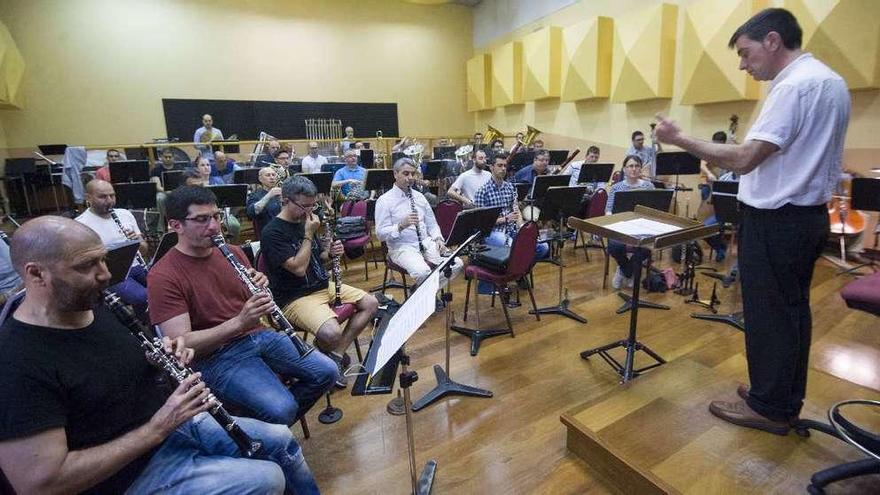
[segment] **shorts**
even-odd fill
[[[283,313],[295,327],[316,334],[319,328],[327,321],[337,316],[330,306],[335,298],[335,285],[331,282],[326,290],[319,290],[307,295],[298,298],[287,304],[283,309]],[[368,293],[358,288],[342,284],[340,290],[341,302],[356,304]]]

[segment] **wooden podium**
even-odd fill
[[[699,222],[643,206],[637,205],[633,211],[586,219],[569,217],[568,226],[588,234],[595,234],[636,248],[661,249],[712,236],[718,233],[719,225],[705,226]],[[621,383],[626,383],[643,372],[664,364],[665,360],[649,348],[636,339],[638,310],[642,268],[640,266],[633,270],[633,289],[631,299],[630,327],[628,337],[602,346],[581,352],[581,358],[586,359],[597,353],[622,376]],[[671,231],[657,234],[628,234],[620,230],[620,223],[633,220],[648,220],[668,225]],[[656,362],[642,368],[634,369],[635,352],[640,350],[649,355]],[[626,357],[623,365],[608,352],[619,347],[626,348]]]

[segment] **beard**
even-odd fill
[[[60,279],[55,279],[53,282],[52,294],[57,306],[61,311],[70,312],[84,311],[93,309],[102,299],[102,291],[107,288],[107,284],[102,284],[102,286],[88,288],[88,289],[77,288]]]

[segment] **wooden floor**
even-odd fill
[[[517,337],[502,336],[485,341],[478,356],[469,356],[469,339],[452,334],[452,376],[456,381],[493,390],[494,398],[451,398],[414,414],[417,461],[421,467],[430,457],[439,463],[434,486],[435,494],[488,493],[609,493],[615,490],[592,468],[566,448],[566,430],[559,416],[593,400],[621,391],[617,376],[601,359],[581,360],[579,351],[625,337],[629,316],[613,314],[620,301],[611,289],[602,290],[603,257],[596,251],[588,264],[582,252],[565,248],[565,285],[569,288],[573,309],[590,321],[585,325],[557,316],[544,316],[539,323],[522,307],[511,311]],[[321,425],[317,420],[320,404],[309,413],[312,438],[302,441],[304,453],[324,493],[367,494],[408,493],[409,475],[404,419],[387,414],[384,407],[391,396],[353,397],[346,391],[334,394],[334,403],[345,411],[344,419],[333,425]],[[834,276],[834,268],[820,260],[813,286],[814,336],[808,417],[823,418],[824,408],[861,387],[880,392],[880,319],[846,308],[837,292],[851,278]],[[711,369],[733,383],[747,382],[742,333],[728,326],[688,318],[695,307],[684,304],[681,295],[648,293],[647,299],[672,305],[672,311],[642,310],[638,337],[671,363],[639,378],[675,388],[671,382],[700,369]],[[412,339],[408,348],[420,379],[412,388],[415,399],[434,386],[432,365],[444,362],[443,313],[434,315]],[[835,440],[816,435],[805,441],[792,436],[780,444],[779,437],[757,433],[750,437],[755,443],[767,446],[809,444],[810,448],[785,450],[807,459],[802,465],[823,465],[823,460],[858,459],[858,455]],[[771,465],[738,465],[745,477],[753,473],[758,481],[741,487],[741,492],[767,493],[781,487],[798,492],[808,483],[805,476],[780,483]],[[557,268],[543,263],[536,268],[537,299],[539,307],[557,303]],[[708,429],[700,441],[723,446],[733,427],[711,418],[703,406],[685,411]],[[644,453],[658,463],[696,477],[708,461],[679,453],[677,457],[657,458],[658,449]],[[370,281],[364,282],[362,263],[350,262],[344,282],[367,288],[379,283],[382,272],[370,266]],[[636,426],[663,442],[663,409],[656,415],[645,409]],[[464,296],[464,280],[453,283],[455,316],[460,317]],[[724,313],[739,301],[733,290],[718,288]],[[482,312],[483,323],[502,322],[501,310],[488,308],[488,298]],[[725,462],[725,452],[717,452],[716,462]],[[684,416],[678,420],[684,427],[691,420]],[[711,287],[709,279],[701,277],[703,287]],[[674,372],[684,366],[690,373]]]

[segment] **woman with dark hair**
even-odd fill
[[[628,256],[625,244],[609,239],[607,250],[609,255],[613,257],[619,265],[612,279],[612,287],[619,290],[625,281],[628,287],[632,287],[634,270],[638,269],[641,262],[651,254],[649,250],[642,248],[636,248],[632,255]],[[652,182],[647,180],[641,179],[641,175],[643,163],[640,157],[636,155],[630,155],[624,158],[622,169],[623,180],[614,184],[609,190],[606,206],[606,214],[612,214],[615,196],[617,192],[633,190],[645,190],[654,189]]]

